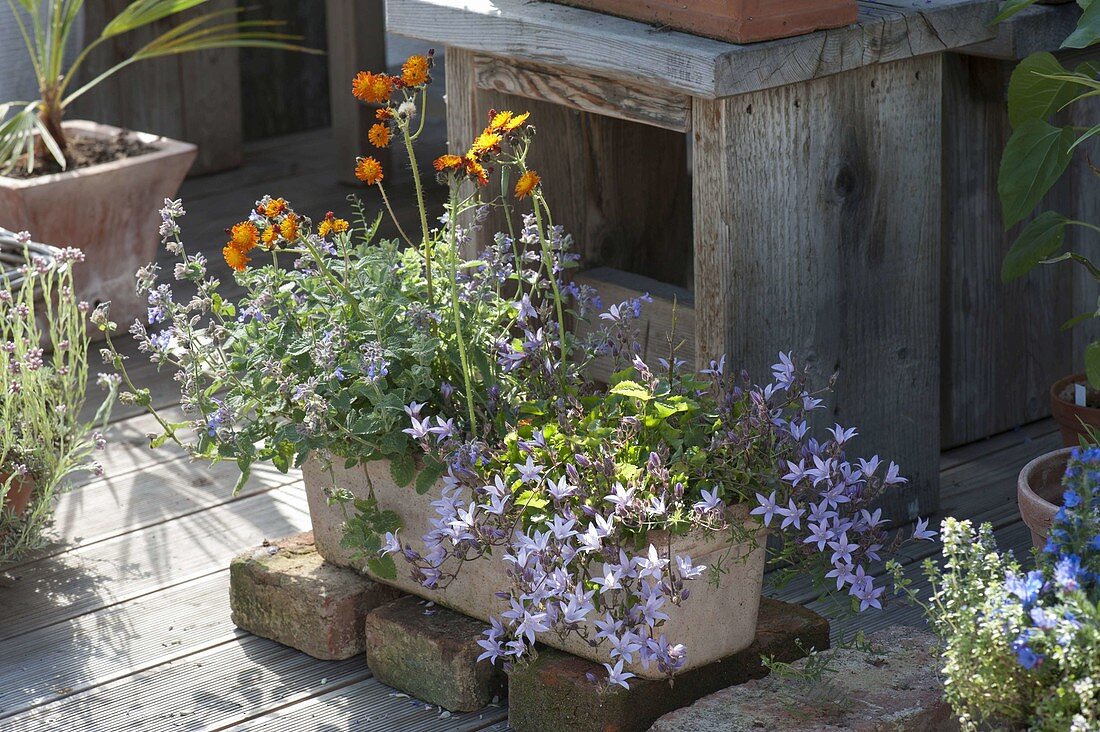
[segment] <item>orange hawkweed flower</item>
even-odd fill
[[[498,149],[503,138],[499,134],[486,130],[474,142],[470,149],[470,154],[476,156],[494,151]]]
[[[541,182],[540,176],[534,170],[528,170],[521,175],[515,186],[514,193],[516,198],[521,200],[528,197]]]
[[[260,204],[257,209],[259,213],[270,218],[276,217],[282,213],[288,208],[285,199],[279,198],[274,198]]]
[[[383,104],[387,102],[394,89],[394,79],[385,74],[375,74],[371,72],[361,71],[353,78],[352,91],[354,96],[364,102],[376,104]]]
[[[289,242],[293,242],[297,241],[299,232],[299,218],[292,213],[287,215],[279,225],[281,235]]]
[[[390,144],[391,138],[391,133],[390,129],[386,124],[380,123],[376,123],[370,129],[368,133],[368,139],[373,145],[379,148],[385,148]]]
[[[436,159],[433,163],[435,170],[442,172],[448,170],[454,170],[463,167],[464,161],[461,156],[450,154],[444,154]]]
[[[251,221],[246,221],[237,224],[232,227],[229,233],[230,239],[227,245],[235,248],[243,254],[248,252],[258,244],[259,234],[257,227]]]
[[[504,133],[509,133],[519,128],[527,121],[530,116],[530,112],[526,112],[517,116],[513,116],[500,126],[500,130]]]
[[[429,64],[428,60],[425,56],[417,55],[412,55],[405,62],[402,67],[402,74],[401,78],[404,84],[409,87],[418,87],[428,82],[429,78]]]
[[[322,237],[345,232],[349,229],[349,222],[340,218],[336,218],[333,212],[329,211],[320,224],[318,230],[318,234]]]
[[[391,110],[387,107],[383,107],[376,110],[376,119],[381,121],[385,121],[391,119],[393,115]]]
[[[265,248],[270,249],[274,248],[280,234],[279,227],[275,225],[272,225],[265,229],[262,235],[261,240]]]
[[[502,131],[505,125],[509,123],[513,116],[513,113],[509,111],[495,112],[495,110],[490,113],[490,121],[486,131],[498,132]]]
[[[231,244],[227,244],[223,249],[223,256],[228,266],[237,271],[243,271],[248,265],[250,258],[247,254]]]
[[[476,181],[479,185],[484,186],[489,184],[488,172],[485,167],[472,155],[467,155],[463,160],[466,174]]]
[[[355,174],[358,179],[365,182],[369,185],[373,185],[378,183],[384,178],[382,167],[378,160],[372,157],[362,157],[357,159]]]

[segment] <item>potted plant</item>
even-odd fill
[[[352,85],[357,98],[379,105],[369,144],[405,148],[419,205],[414,227],[393,219],[402,241],[377,241],[380,218],[368,219],[357,202],[354,222],[327,213],[314,221],[280,198],[265,195],[246,219],[231,227],[223,255],[245,293],[236,303],[223,299],[203,257],[186,252],[178,225],[183,206],[171,201],[162,211],[164,243],[180,259],[172,274],[198,290],[189,302],[176,302],[154,265],[139,271],[139,290],[149,297],[148,317],[129,330],[157,363],[176,370],[188,421],[174,424],[159,417],[163,433],[153,443],[174,440],[202,459],[236,461],[244,479],[255,460],[303,468],[316,545],[327,561],[364,570],[372,577],[492,622],[485,657],[511,663],[525,656],[536,638],[607,664],[609,682],[671,674],[746,647],[752,641],[763,573],[763,530],[788,538],[780,560],[805,560],[859,608],[881,607],[883,591],[865,571],[886,545],[884,521],[869,505],[881,491],[905,479],[877,458],[851,463],[843,456],[856,431],[835,426],[826,440],[809,437],[808,414],[822,405],[787,355],[774,367],[774,384],[756,387],[719,361],[700,374],[685,374],[673,348],[653,369],[637,357],[637,327],[645,296],[601,308],[590,290],[567,282],[563,274],[576,263],[567,234],[552,222],[536,172],[525,163],[534,138],[528,115],[495,111],[467,152],[436,157],[433,166],[449,197],[442,217],[428,216],[415,148],[432,61],[430,55],[410,57],[399,76],[361,72]],[[485,220],[489,205],[500,207],[509,225],[476,260],[461,256],[470,232]],[[391,216],[384,171],[372,156],[356,163],[356,175],[378,191]],[[586,365],[603,356],[616,365],[610,387],[586,377]],[[113,359],[130,389],[122,398],[149,406],[149,393],[132,384],[117,353]],[[583,340],[567,329],[567,316],[600,322]],[[530,593],[535,575],[554,577],[555,593]],[[115,323],[97,318],[112,350]],[[702,620],[727,613],[720,633]]]
[[[963,729],[1094,730],[1100,728],[1100,699],[1095,684],[1100,675],[1100,523],[1100,472],[1100,448],[1072,449],[1065,472],[1063,506],[1054,518],[1048,543],[1037,554],[1035,569],[1026,570],[1011,556],[999,552],[989,523],[975,530],[969,521],[945,520],[942,530],[944,564],[926,561],[925,570],[933,591],[925,607],[933,630],[943,641],[942,657],[946,696]]]
[[[123,35],[202,4],[207,0],[135,0],[120,12],[72,58],[65,52],[80,21],[83,0],[13,0],[10,4],[39,84],[38,100],[0,102],[0,225],[16,230],[31,230],[44,242],[80,248],[90,260],[76,281],[80,296],[90,301],[112,297],[116,313],[134,317],[145,307],[133,291],[130,273],[153,257],[157,245],[155,209],[160,202],[174,195],[197,154],[194,145],[144,133],[132,133],[93,122],[63,120],[69,106],[107,77],[130,64],[147,59],[200,50],[245,46],[304,50],[287,42],[294,37],[270,30],[271,21],[233,19],[234,11],[216,11],[192,17],[159,35],[125,59],[81,84],[85,63],[94,49]]]
[[[1053,119],[1058,113],[1094,95],[1100,70],[1095,62],[1083,62],[1070,71],[1051,53],[1042,52],[1029,55],[1013,70],[1008,89],[1008,111],[1013,130],[1002,157],[998,185],[1006,229],[1019,224],[1032,213],[1049,190],[1064,174],[1076,149],[1100,131],[1100,126],[1082,127],[1075,124],[1059,124]],[[1100,282],[1100,272],[1083,253],[1064,251],[1066,230],[1072,227],[1091,232],[1100,231],[1094,223],[1073,220],[1055,211],[1042,211],[1024,227],[1005,258],[1001,277],[1006,283],[1024,276],[1038,265],[1074,261]],[[1076,445],[1090,427],[1100,426],[1100,341],[1093,341],[1085,350],[1084,371],[1058,380],[1050,390],[1052,413],[1060,425],[1066,446]],[[1100,39],[1093,29],[1090,14],[1083,14],[1075,31],[1062,43],[1062,49],[1082,49],[1095,45]],[[1002,21],[1035,1],[1007,2],[997,19]],[[1100,316],[1100,308],[1079,314],[1064,325],[1068,328]]]
[[[66,487],[67,478],[79,471],[103,472],[101,466],[90,458],[95,450],[104,448],[103,434],[117,384],[117,377],[103,377],[108,394],[91,424],[79,421],[86,397],[88,332],[84,322],[90,305],[77,299],[73,284],[73,267],[84,259],[76,248],[47,250],[30,242],[29,236],[0,230],[0,245],[25,257],[23,266],[5,270],[0,277],[0,372],[4,373],[0,401],[0,565],[16,559],[36,546],[50,517],[54,498]]]
[[[857,7],[855,0],[790,0],[780,3],[767,0],[699,0],[689,3],[678,0],[551,0],[557,2],[664,26],[694,34],[740,43],[768,40],[807,33],[824,28],[833,28],[856,23]]]

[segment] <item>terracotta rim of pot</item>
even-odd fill
[[[1061,427],[1065,446],[1072,446],[1077,445],[1079,436],[1085,434],[1082,423],[1092,426],[1100,427],[1100,408],[1081,406],[1062,398],[1061,394],[1066,386],[1086,381],[1086,375],[1082,373],[1076,373],[1058,380],[1051,386],[1050,396],[1052,415]]]
[[[1066,447],[1044,454],[1030,461],[1019,473],[1017,488],[1017,497],[1021,517],[1031,531],[1033,545],[1040,549],[1044,546],[1050,527],[1059,508],[1062,491],[1062,481],[1071,453],[1076,448]]]

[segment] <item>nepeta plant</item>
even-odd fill
[[[102,474],[102,468],[91,456],[106,445],[103,434],[118,380],[110,377],[100,377],[109,392],[90,425],[80,421],[88,377],[86,316],[89,304],[75,300],[72,269],[84,259],[79,249],[56,249],[51,257],[38,256],[30,246],[30,235],[23,231],[11,241],[25,251],[25,265],[0,275],[0,373],[4,374],[0,402],[0,505],[9,494],[29,485],[32,492],[27,510],[18,514],[6,506],[0,510],[0,563],[13,560],[36,546],[50,516],[54,497],[64,488],[66,479],[81,470]]]

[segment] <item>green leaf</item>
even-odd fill
[[[1085,356],[1085,362],[1087,378],[1090,386],[1095,389],[1100,387],[1100,341],[1093,341],[1086,347]]]
[[[390,472],[391,476],[397,485],[401,487],[407,486],[412,482],[416,472],[414,459],[410,453],[401,453],[390,458]]]
[[[1048,211],[1041,214],[1024,229],[1014,243],[1005,258],[1001,272],[1001,280],[1006,283],[1023,276],[1044,260],[1050,257],[1062,248],[1064,241],[1064,233],[1068,218],[1056,212]]]
[[[618,383],[611,387],[610,392],[614,394],[647,401],[652,399],[652,394],[647,388],[633,381],[626,380]]]
[[[422,495],[428,492],[433,486],[438,481],[445,471],[446,465],[442,462],[430,457],[425,457],[425,467],[416,475],[415,487],[416,493]]]
[[[396,566],[392,556],[387,555],[380,557],[372,557],[367,560],[367,567],[370,573],[379,579],[388,580],[392,580],[396,578]]]
[[[1062,44],[1060,48],[1068,48],[1081,49],[1086,48],[1100,41],[1100,3],[1092,2],[1087,5],[1078,21],[1076,29]]]
[[[1038,0],[1007,0],[1002,5],[998,13],[990,24],[1000,23],[1023,9],[1035,3]]]
[[[1002,157],[998,181],[998,192],[1001,200],[1004,225],[1006,229],[1019,222],[1029,214],[1065,171],[1070,159],[1070,148],[1076,138],[1072,129],[1055,127],[1042,120],[1032,119],[1021,124],[1010,138]]]
[[[240,475],[233,489],[233,495],[237,495],[245,486],[250,477],[251,471],[251,461],[246,458],[241,458],[237,461],[240,472]]]
[[[1097,317],[1097,312],[1087,312],[1075,316],[1063,323],[1060,327],[1061,331],[1069,330],[1086,321]]]
[[[1012,74],[1008,88],[1008,107],[1010,123],[1014,129],[1029,119],[1046,120],[1049,116],[1073,99],[1077,91],[1076,85],[1063,80],[1053,79],[1049,75],[1063,75],[1069,73],[1052,54],[1045,52],[1033,53],[1018,64]]]

